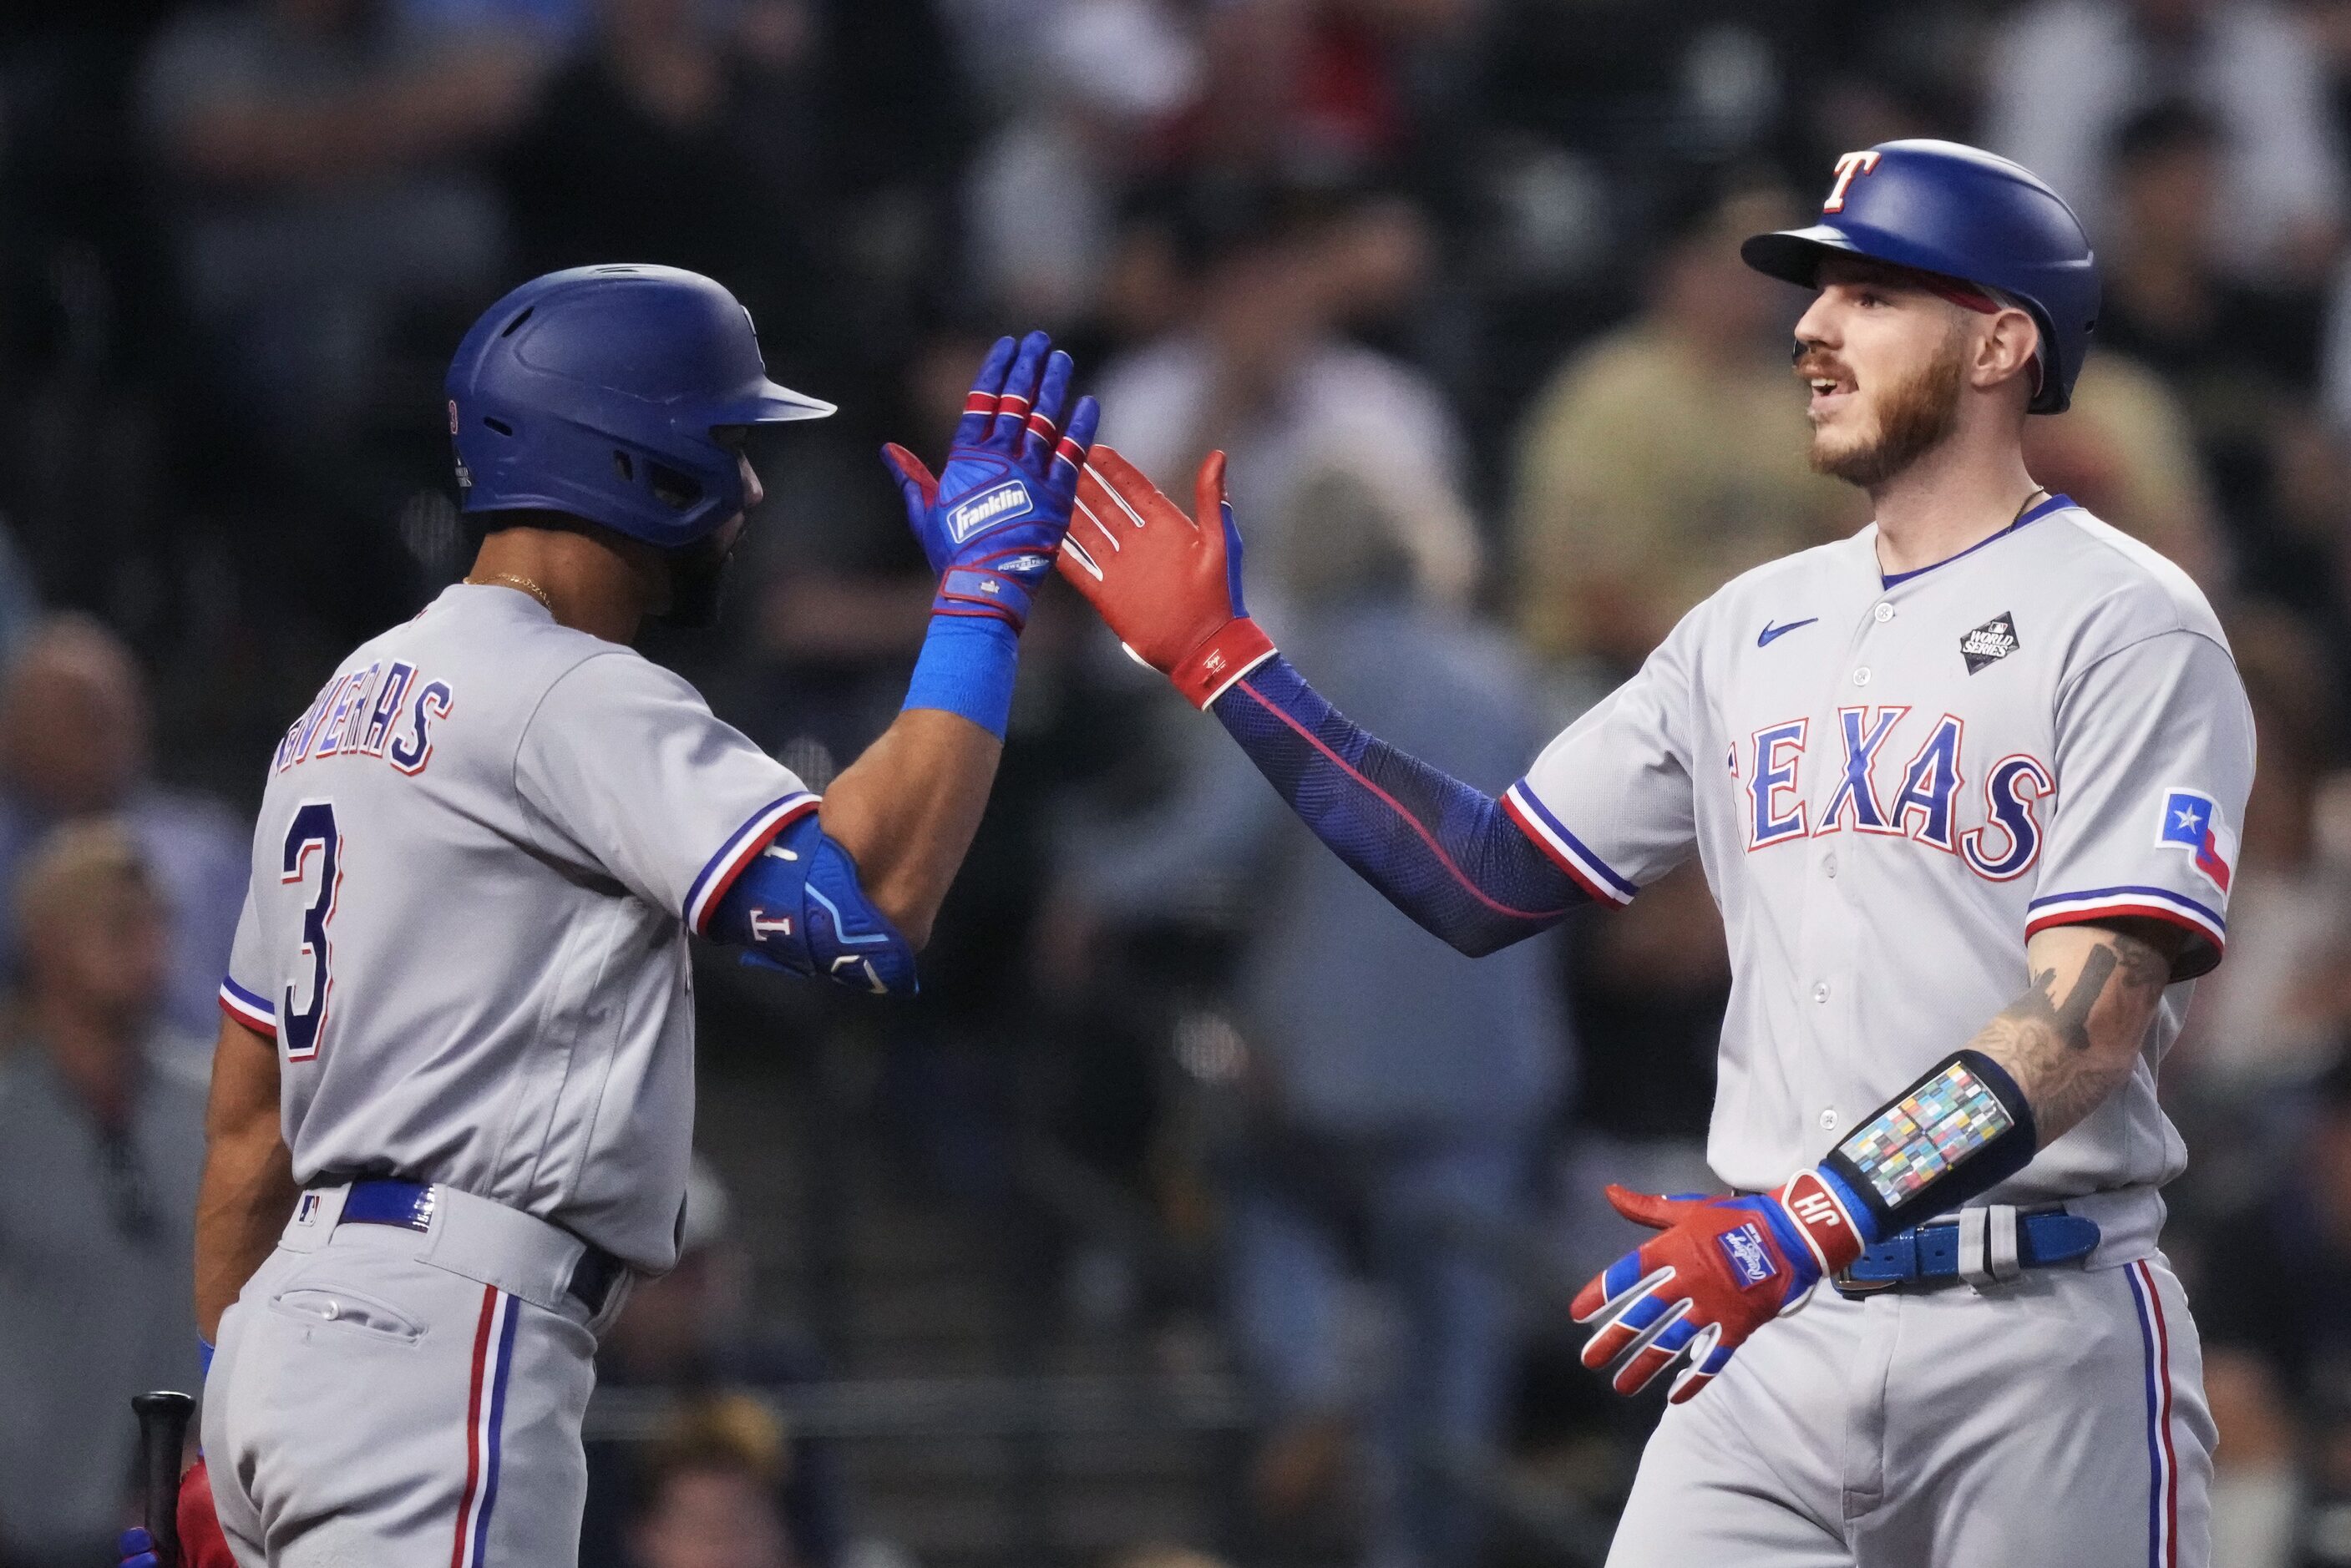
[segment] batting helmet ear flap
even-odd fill
[[[463,340],[447,374],[446,394],[464,511],[549,510],[578,515],[664,549],[682,548],[716,529],[747,502],[737,454],[716,432],[725,428],[823,418],[835,409],[768,379],[749,314],[721,285],[691,272],[652,265],[571,268],[526,283],[485,311]]]

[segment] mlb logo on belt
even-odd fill
[[[299,1197],[295,1215],[296,1223],[306,1226],[315,1225],[320,1204],[320,1198],[318,1193],[306,1191]]]
[[[998,484],[964,501],[947,514],[946,521],[950,536],[957,544],[965,543],[980,532],[1002,519],[1032,509],[1034,504],[1024,483],[1016,479]]]
[[[1773,1278],[1780,1271],[1765,1249],[1757,1225],[1750,1222],[1719,1235],[1718,1241],[1742,1289],[1756,1285]]]
[[[2238,840],[2226,824],[2221,810],[2210,797],[2193,789],[2173,788],[2166,794],[2157,840],[2158,846],[2181,848],[2191,855],[2196,869],[2220,893],[2229,893]]]

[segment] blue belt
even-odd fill
[[[349,1188],[339,1221],[404,1227],[421,1232],[429,1231],[436,1196],[433,1185],[397,1179],[379,1179],[353,1181]],[[602,1248],[583,1240],[584,1251],[569,1282],[569,1293],[586,1306],[591,1316],[601,1310],[612,1286],[626,1266]]]
[[[1903,1231],[1867,1249],[1832,1282],[1845,1295],[1858,1295],[1903,1287],[1934,1288],[1956,1282],[1966,1277],[1962,1271],[1961,1225],[1957,1219],[1941,1219]],[[2016,1213],[2016,1263],[2022,1268],[2046,1267],[2077,1261],[2086,1256],[2100,1241],[2101,1231],[2093,1220],[2053,1208]]]

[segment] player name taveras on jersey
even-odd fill
[[[431,762],[433,724],[448,716],[454,702],[454,689],[444,680],[423,678],[411,662],[397,660],[372,662],[362,669],[339,673],[322,688],[311,705],[287,731],[274,754],[274,772],[282,773],[300,763],[340,754],[381,758],[402,774],[421,774]]]

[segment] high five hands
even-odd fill
[[[1209,452],[1195,477],[1195,515],[1188,516],[1113,448],[1096,444],[1080,477],[1070,533],[1061,543],[1059,568],[1134,655],[1170,678],[1194,705],[1206,708],[1235,680],[1274,651],[1272,644],[1248,614],[1242,590],[1242,543],[1224,491],[1226,459],[1222,451]]]

